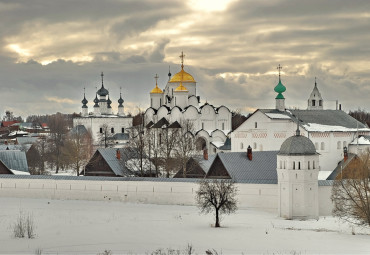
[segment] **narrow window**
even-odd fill
[[[298,162],[298,168],[300,171],[301,167],[301,162]]]
[[[322,106],[322,100],[319,100],[319,106]]]
[[[312,106],[315,106],[315,100],[312,100]]]
[[[295,162],[293,162],[293,170],[295,170]]]
[[[280,159],[280,169],[282,169],[282,161]]]
[[[342,148],[341,143],[341,141],[338,141],[337,144],[337,149],[341,149]]]
[[[257,128],[257,122],[255,122],[255,128]]]
[[[111,131],[112,135],[114,132],[114,128],[112,126]]]
[[[298,176],[296,172],[296,180]],[[297,188],[296,189],[297,191]]]
[[[103,128],[100,128],[100,133],[103,133]]]
[[[122,126],[121,131],[123,134],[124,132],[124,128]]]
[[[345,140],[343,143],[343,147],[347,147],[347,142]]]
[[[315,161],[313,161],[313,169],[315,169]]]
[[[204,129],[204,123],[202,121],[202,129]]]
[[[308,161],[308,169],[310,169],[310,161]]]
[[[160,107],[162,104],[162,99],[160,99]]]
[[[321,142],[321,150],[325,150],[325,146],[324,142]]]
[[[222,130],[224,130],[225,129],[224,124],[223,122],[222,124]]]
[[[159,134],[159,144],[162,144],[162,134]]]
[[[151,97],[151,107],[153,107],[153,99]]]
[[[240,144],[240,149],[243,149],[243,143]]]

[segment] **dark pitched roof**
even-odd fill
[[[12,144],[4,145],[6,144],[1,144],[0,147],[0,151],[9,150],[13,151],[16,150],[21,151],[28,152],[28,151],[31,147],[33,145],[29,144],[20,144],[16,145]]]
[[[217,154],[213,154],[208,156],[208,160],[206,160],[201,156],[197,156],[191,157],[187,163],[187,178],[204,178],[205,174],[207,174],[211,165],[213,162]],[[183,178],[183,171],[181,168],[175,175],[173,178]],[[191,172],[193,170],[188,168],[194,167],[194,162],[195,164],[195,173]],[[200,175],[201,172],[199,168],[203,171],[204,175]]]
[[[16,150],[3,150],[5,151],[0,151],[0,159],[10,170],[14,170],[26,172],[28,173],[29,171],[25,152],[24,151]]]
[[[246,152],[241,152],[219,153],[217,155],[225,167],[231,178],[236,182],[245,181],[260,183],[277,183],[277,173],[276,169],[277,163],[277,155],[278,151],[258,151],[253,153],[253,159],[250,161],[247,157]],[[208,170],[211,171],[212,169]]]
[[[151,127],[154,128],[162,128],[163,126],[167,126],[166,127],[170,124],[169,123],[164,117],[161,119]]]
[[[150,121],[145,127],[147,128],[151,128],[154,123],[152,122],[154,121]]]
[[[172,123],[167,127],[170,128],[181,128],[181,125],[176,121]]]

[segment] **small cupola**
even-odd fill
[[[285,111],[285,99],[282,93],[286,91],[286,87],[282,84],[281,80],[281,76],[280,72],[282,68],[279,63],[277,68],[279,73],[279,81],[277,85],[275,86],[274,91],[279,94],[275,97],[276,101],[276,109],[280,111]]]
[[[323,110],[323,99],[319,90],[318,90],[316,78],[315,76],[315,84],[313,89],[308,100],[308,110]]]
[[[97,92],[98,95],[101,96],[105,97],[106,96],[109,94],[108,90],[104,88],[104,83],[103,79],[104,75],[102,71],[101,73],[101,77],[102,83],[101,87]]]

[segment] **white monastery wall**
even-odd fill
[[[106,200],[139,203],[181,205],[195,205],[195,193],[199,185],[195,182],[177,182],[131,181],[72,180],[40,179],[30,179],[0,178],[0,197],[38,198],[55,199],[86,200],[101,201]],[[255,208],[275,212],[278,208],[278,184],[255,184],[237,183],[239,208]],[[319,187],[319,201],[320,215],[330,215],[332,208],[330,200],[331,186]]]

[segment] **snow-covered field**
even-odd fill
[[[42,254],[97,254],[109,249],[114,254],[148,254],[160,248],[167,249],[184,250],[187,244],[191,244],[195,250],[195,254],[204,254],[207,249],[214,249],[221,254],[370,254],[370,229],[354,227],[341,223],[332,217],[320,218],[320,220],[300,221],[294,221],[279,219],[274,213],[252,210],[238,210],[236,214],[226,216],[222,222],[223,228],[212,228],[213,220],[213,215],[199,215],[197,208],[192,206],[178,206],[122,203],[118,202],[33,199],[5,198],[0,198],[0,254],[34,254],[37,249],[42,250]],[[36,229],[36,237],[32,239],[19,239],[12,237],[12,226],[21,210],[26,213],[33,213]]]

